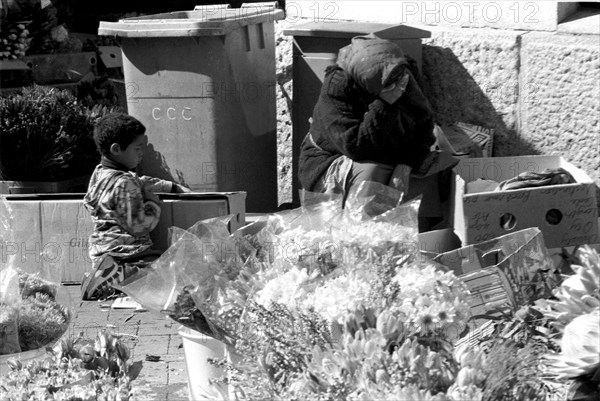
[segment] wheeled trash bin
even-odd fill
[[[395,43],[402,48],[404,52],[416,62],[419,70],[421,66],[421,59],[422,39],[430,37],[431,32],[409,26],[383,23],[338,21],[312,21],[301,24],[294,25],[283,31],[285,35],[293,37],[293,107],[292,122],[293,126],[292,145],[292,202],[294,206],[299,206],[298,160],[302,141],[309,130],[310,126],[309,119],[312,115],[313,109],[318,99],[325,74],[326,67],[335,63],[338,52],[341,48],[351,43],[351,39],[356,36],[371,34],[383,39],[387,39]]]
[[[122,51],[128,113],[137,118],[146,126],[150,144],[139,168],[140,173],[178,182],[196,191],[247,191],[247,211],[252,212],[271,212],[277,209],[277,170],[274,21],[284,18],[284,11],[275,8],[275,3],[248,3],[239,8],[230,8],[226,5],[199,6],[190,11],[181,11],[123,19],[116,22],[100,22],[98,35],[113,35],[119,40]]]

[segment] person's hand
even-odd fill
[[[143,195],[144,201],[151,201],[157,203],[155,204],[160,204],[160,201],[158,195],[155,194],[155,193],[144,188],[143,191]]]
[[[455,167],[460,160],[448,152],[444,151],[435,151],[429,153],[420,165],[413,169],[411,173],[415,176],[422,177],[422,178],[436,174],[447,169]]]
[[[411,170],[412,170],[410,166],[402,164],[398,164],[395,168],[390,179],[389,185],[401,192],[402,192],[404,197],[408,193]]]
[[[402,95],[406,90],[409,80],[409,76],[406,72],[401,78],[383,88],[378,96],[387,103],[392,104],[396,102]]]
[[[190,189],[186,187],[179,184],[175,184],[174,182],[174,189],[175,193],[191,193],[194,192]]]

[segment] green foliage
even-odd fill
[[[90,174],[100,158],[95,147],[92,136],[93,128],[96,119],[113,110],[105,106],[85,107],[69,91],[37,86],[24,88],[17,94],[0,99],[0,179],[20,181],[57,181]]]
[[[79,338],[64,338],[51,348],[46,348],[47,354],[43,357],[24,363],[11,357],[7,362],[7,369],[0,378],[0,399],[9,401],[32,400],[87,400],[126,401],[131,399],[132,394],[131,381],[137,378],[143,366],[141,361],[129,363],[129,350],[120,340],[108,333],[103,332],[98,334],[96,343],[104,341],[105,348],[98,348]]]
[[[36,349],[58,339],[65,331],[69,322],[69,315],[68,311],[64,306],[57,303],[46,294],[37,293],[36,295],[26,298],[19,306],[19,340],[22,351]]]
[[[40,348],[57,340],[66,330],[70,321],[70,312],[66,306],[61,304],[56,301],[58,285],[42,278],[35,274],[30,274],[19,270],[17,278],[13,281],[9,281],[8,286],[18,286],[19,294],[8,295],[11,291],[5,291],[0,302],[0,338],[3,343],[9,343],[10,347],[0,347],[0,355],[9,353],[23,352]]]

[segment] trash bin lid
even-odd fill
[[[383,23],[339,21],[333,21],[329,22],[312,22],[296,25],[283,31],[284,35],[291,36],[305,36],[316,37],[339,38],[346,38],[373,33],[379,38],[392,40],[401,39],[431,38],[431,32],[406,25],[391,24]]]
[[[256,6],[249,5],[238,8],[214,7],[207,6],[188,11],[180,11],[130,18],[122,19],[117,22],[100,21],[98,35],[106,35],[135,38],[172,37],[211,36],[221,36],[247,25],[252,25],[284,19],[284,11],[270,6],[264,6],[265,3],[256,3]]]

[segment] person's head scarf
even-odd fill
[[[368,35],[366,36],[358,36],[353,38],[350,45],[344,47],[338,52],[337,64],[348,73],[359,86],[373,96],[378,96],[383,88],[399,79],[405,72],[409,63],[398,45],[388,40],[378,38],[374,36]]]

